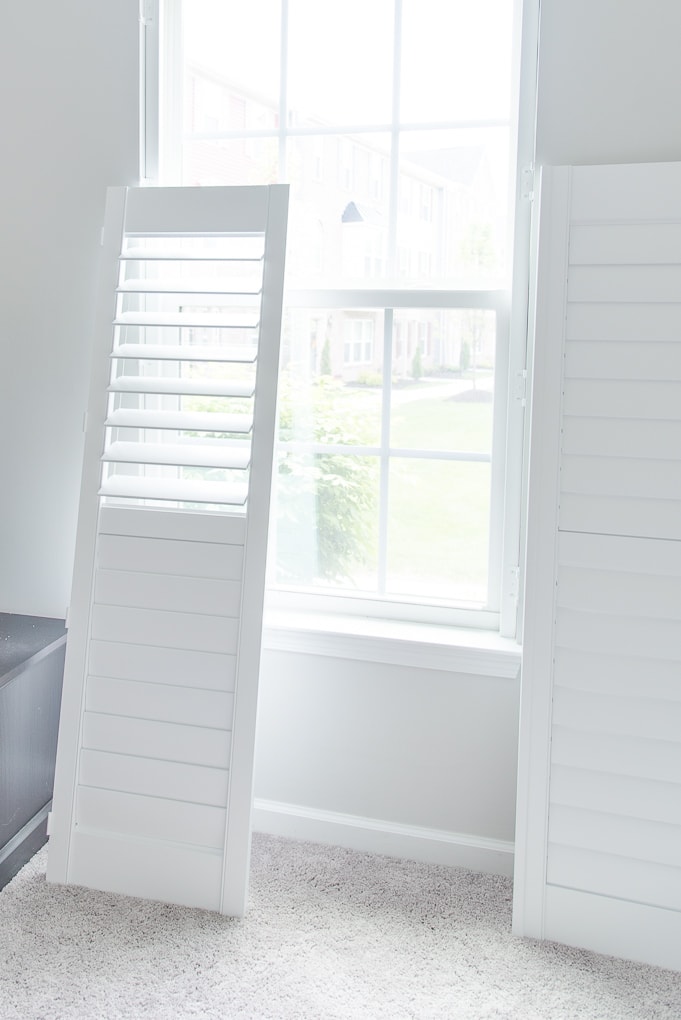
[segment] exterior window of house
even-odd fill
[[[250,0],[247,5],[215,0],[160,0],[162,59],[159,180],[166,185],[290,183],[291,191],[280,403],[279,467],[271,587],[290,603],[377,616],[498,628],[505,587],[517,557],[517,538],[507,532],[509,415],[522,413],[509,399],[510,296],[517,155],[518,22],[520,0],[342,0]]]

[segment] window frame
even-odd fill
[[[431,604],[429,600],[369,599],[316,591],[310,595],[300,591],[282,601],[275,593],[275,605],[305,612],[357,613],[363,616],[497,630],[502,637],[517,637],[523,583],[521,566],[524,554],[523,505],[526,492],[527,423],[525,419],[528,333],[530,238],[536,99],[536,79],[540,0],[514,0],[514,57],[512,110],[518,110],[518,118],[510,117],[510,151],[516,153],[513,195],[515,210],[511,209],[511,282],[504,309],[497,309],[498,332],[503,328],[509,341],[497,345],[493,437],[498,469],[493,474],[490,506],[489,591],[500,595],[491,612]],[[141,126],[141,178],[146,184],[170,183],[177,170],[177,159],[167,133],[161,131],[161,123],[180,122],[177,116],[180,100],[171,69],[181,52],[180,21],[181,0],[140,0]],[[341,129],[297,129],[280,116],[278,136],[280,152],[285,148],[287,137],[297,135],[339,136]],[[322,291],[287,291],[286,304],[310,307],[312,292],[321,308]],[[399,291],[414,308],[424,299],[433,307],[433,291]],[[396,181],[396,167],[387,167],[385,185],[391,187],[395,207],[404,200]],[[465,291],[439,292],[441,299],[460,301]],[[475,291],[475,309],[486,291]],[[286,54],[282,52],[282,80],[286,72]],[[376,125],[358,130],[376,132]],[[374,303],[376,309],[393,307]],[[394,245],[397,263],[400,250]],[[344,307],[358,307],[354,301]]]

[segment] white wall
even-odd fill
[[[681,160],[681,61],[678,54],[681,35],[681,3],[674,0],[541,0],[540,50],[537,129],[537,162],[549,164],[614,163]]]
[[[58,0],[37,0],[29,5],[4,4],[0,37],[0,93],[3,97],[2,152],[0,163],[0,481],[0,611],[63,617],[68,600],[75,533],[82,440],[82,417],[87,395],[89,324],[106,185],[135,183],[138,167],[138,0]]]

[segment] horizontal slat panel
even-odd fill
[[[181,346],[170,344],[157,345],[142,343],[121,343],[114,347],[111,357],[123,359],[200,362],[201,361],[239,363],[253,363],[257,357],[257,347],[237,346],[193,345],[186,344]]]
[[[662,459],[673,459],[681,448],[681,421],[652,421],[629,419],[609,419],[593,417],[568,417],[563,418],[561,443],[563,452],[567,454],[624,457],[658,457]]]
[[[672,305],[638,304],[568,304],[566,315],[566,340],[620,341],[669,341],[676,342],[681,334],[681,302]]]
[[[118,791],[211,805],[226,808],[230,773],[226,770],[170,761],[83,749],[80,756],[79,781],[83,785]]]
[[[226,822],[226,809],[217,807],[80,786],[77,791],[76,810],[76,825],[105,833],[124,835],[182,843],[217,849],[223,847]]]
[[[248,493],[248,486],[229,483],[207,482],[185,479],[165,479],[115,474],[103,480],[99,490],[99,496],[122,498],[166,500],[176,502],[195,502],[211,504],[222,504],[230,506],[241,506],[245,504]]]
[[[559,648],[555,650],[554,673],[554,683],[560,686],[624,696],[647,696],[681,702],[681,683],[678,663],[673,661],[657,661],[648,657],[636,657],[614,652],[605,653]]]
[[[553,724],[584,732],[620,734],[679,743],[679,755],[681,761],[681,703],[660,698],[656,699],[644,696],[634,697],[619,697],[615,695],[561,687],[554,684],[553,699]]]
[[[681,262],[681,223],[613,223],[609,224],[573,224],[570,233],[569,257],[571,265],[607,265],[630,264],[650,265]]]
[[[676,500],[628,499],[624,497],[593,496],[565,493],[561,496],[559,512],[559,526],[561,530],[609,535],[635,536],[656,539],[681,540],[681,508]]]
[[[250,462],[250,444],[246,443],[236,446],[214,446],[198,443],[190,444],[174,444],[118,441],[110,444],[104,452],[102,460],[106,462],[133,463],[155,465],[179,465],[242,470],[248,467]]]
[[[230,330],[235,329],[256,329],[258,325],[258,319],[256,314],[237,314],[228,312],[220,313],[206,313],[189,309],[185,312],[170,313],[152,312],[125,312],[117,314],[113,325],[122,326],[164,327],[191,328],[205,328]]]
[[[559,609],[556,620],[555,637],[556,646],[584,651],[611,652],[615,650],[621,654],[672,661],[681,663],[681,642],[679,638],[679,626],[676,621],[620,616],[609,616],[565,609]]]
[[[165,510],[161,512],[150,508],[104,506],[100,508],[98,530],[100,534],[123,536],[133,536],[138,538],[169,539],[192,542],[244,545],[245,537],[245,520],[242,514],[198,514],[193,511],[179,511]],[[210,549],[211,558],[217,551]],[[166,547],[164,555],[170,553]]]
[[[674,541],[654,543],[637,537],[590,535],[563,533],[558,535],[558,561],[561,566],[577,566],[629,573],[649,574],[681,578],[681,546]]]
[[[95,603],[102,604],[169,611],[173,612],[207,614],[213,616],[237,617],[240,611],[241,595],[241,583],[237,580],[225,580],[206,578],[193,578],[117,570],[106,570],[98,569],[95,578]]]
[[[86,685],[86,710],[95,713],[120,715],[195,726],[228,729],[232,728],[234,694],[207,690],[94,676],[89,676]]]
[[[235,690],[236,656],[200,651],[92,640],[89,647],[89,672],[94,675],[128,680],[208,689],[229,692]]]
[[[681,401],[681,383],[673,382],[628,381],[624,380],[571,380],[565,384],[563,414],[568,415],[614,418],[660,420],[678,420]]]
[[[157,841],[138,841],[127,838],[90,833],[76,828],[72,836],[69,864],[69,883],[114,893],[219,911],[222,874],[222,854],[212,850],[205,850]]]
[[[91,637],[98,640],[186,649],[234,654],[237,649],[239,619],[224,617],[129,608],[114,606],[93,605],[91,617]]]
[[[623,496],[627,498],[681,500],[681,457],[671,461],[627,458],[604,458],[593,456],[578,457],[564,456],[561,463],[561,491],[593,495]]]
[[[681,291],[681,265],[649,265],[581,266],[573,264],[570,268],[568,282],[568,302],[615,302],[619,303],[644,302],[677,302]]]
[[[648,779],[677,784],[681,783],[681,747],[678,743],[610,734],[581,732],[554,724],[552,735],[551,759],[554,764],[643,779]]]
[[[223,545],[216,542],[178,541],[171,539],[140,537],[132,535],[100,534],[97,547],[97,567],[105,569],[114,569],[164,574],[212,578],[241,580],[243,560],[243,545]]]
[[[174,378],[170,377],[136,376],[122,375],[112,380],[108,388],[109,392],[118,393],[183,395],[200,395],[222,397],[251,397],[254,392],[254,381],[186,378],[182,377]]]
[[[128,189],[125,214],[125,235],[143,234],[157,236],[206,233],[210,237],[216,234],[253,234],[266,230],[270,189],[266,187],[243,186],[230,188],[224,195],[219,211],[216,210],[215,191],[211,188],[172,188],[152,189],[139,187]],[[254,239],[237,237],[234,241],[242,247],[250,241],[250,248],[255,243]]]
[[[592,851],[549,844],[547,878],[548,884],[597,893],[602,896],[617,897],[627,900],[675,910],[681,909],[681,869],[660,864],[644,862]]]
[[[553,844],[584,849],[648,862],[674,866],[681,865],[681,826],[651,821],[603,812],[552,804],[549,813],[549,841]]]
[[[214,413],[210,412],[170,411],[157,411],[121,408],[111,412],[104,423],[110,427],[123,428],[168,429],[183,431],[196,431],[245,434],[250,432],[253,424],[252,417],[245,415]]]
[[[82,747],[94,750],[98,750],[121,755],[129,755],[227,769],[230,759],[231,733],[228,731],[94,713],[86,711],[83,716]]]
[[[656,164],[625,164],[615,167],[608,165],[573,167],[571,171],[571,209],[573,221],[628,222],[644,221],[646,227],[649,221],[681,221],[681,167],[676,162],[661,162]]]
[[[628,816],[633,819],[639,818],[681,826],[681,785],[633,777],[625,777],[583,769],[554,765],[551,771],[551,803]]]
[[[681,379],[681,344],[650,341],[645,343],[633,341],[626,343],[611,342],[607,343],[570,341],[565,346],[565,378],[668,381]]]
[[[603,570],[561,566],[558,571],[557,584],[557,604],[564,608],[620,616],[631,615],[681,621],[681,577],[663,577],[638,573],[627,574],[623,569],[616,572]]]

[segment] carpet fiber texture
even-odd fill
[[[511,884],[509,879],[257,835],[253,847],[250,905],[246,918],[235,920],[204,912],[45,883],[46,851],[41,851],[0,894],[0,1017],[4,1020],[62,1020],[241,1018],[288,1020],[407,1020],[678,1020],[681,1016],[681,974],[511,936]]]

